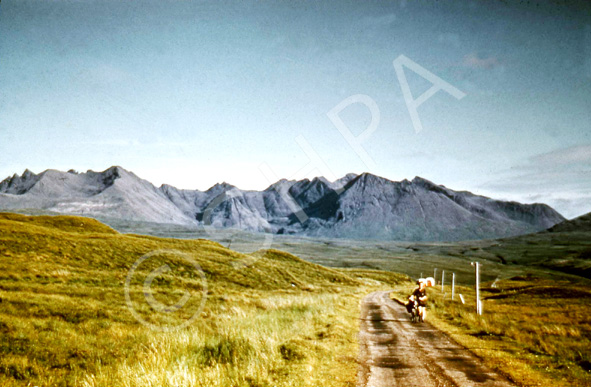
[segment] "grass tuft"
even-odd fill
[[[253,347],[248,339],[224,336],[212,336],[202,345],[195,349],[195,355],[197,363],[209,366],[214,366],[218,364],[230,364],[234,365],[243,362],[256,355]]]

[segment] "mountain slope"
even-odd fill
[[[201,225],[261,232],[297,234],[320,237],[415,241],[450,241],[507,237],[544,230],[566,220],[548,205],[499,201],[467,192],[457,192],[419,177],[396,182],[367,173],[360,175],[350,174],[334,182],[319,178],[296,181],[280,180],[263,191],[243,191],[227,183],[217,184],[206,191],[183,190],[167,185],[157,188],[120,167],[113,167],[103,172],[67,173],[51,170],[36,175],[27,170],[22,176],[15,175],[0,182],[0,209],[36,208],[71,214],[197,226]]]
[[[163,223],[196,224],[192,218],[186,215],[159,190],[150,183],[142,179],[120,167],[114,166],[102,172],[89,171],[85,173],[65,172],[48,170],[36,175],[27,171],[20,177],[16,175],[0,183],[0,208],[6,209],[27,208],[43,209],[66,214],[79,214],[87,216],[102,216]]]
[[[316,218],[310,221],[310,235],[336,237],[425,241],[434,240],[463,240],[510,236],[543,230],[565,219],[548,205],[538,204],[526,205],[513,202],[503,202],[465,192],[456,192],[418,177],[410,181],[395,182],[369,174],[363,174],[352,180],[344,187],[344,192],[339,195],[333,195],[314,205],[308,211]]]

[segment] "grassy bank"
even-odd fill
[[[522,276],[496,281],[493,288],[491,282],[482,286],[483,316],[475,315],[475,293],[473,287],[456,287],[455,301],[451,301],[450,288],[446,289],[445,299],[439,287],[429,289],[430,304],[428,320],[438,328],[448,333],[458,342],[483,359],[488,366],[504,374],[521,386],[591,386],[591,292],[588,281],[582,280],[576,282],[536,278],[531,276]],[[413,289],[410,285],[397,289],[393,296],[400,300]],[[463,294],[466,304],[460,303],[459,294]]]
[[[94,220],[75,217],[30,217],[0,213],[0,386],[351,386],[355,384],[359,300],[370,291],[388,288],[405,280],[403,276],[366,270],[334,270],[309,263],[289,254],[274,250],[248,255],[237,253],[207,240],[180,240],[121,234]],[[190,324],[177,330],[152,330],[149,326],[174,328],[193,317],[198,316]],[[148,304],[147,290],[156,306]],[[179,309],[159,310],[176,304]],[[188,302],[178,304],[189,294]]]

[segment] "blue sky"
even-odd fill
[[[181,188],[206,189],[217,182],[227,181],[243,189],[263,189],[272,182],[270,177],[298,178],[322,175],[335,179],[349,173],[371,172],[393,180],[411,179],[418,175],[457,190],[467,190],[496,198],[550,204],[568,218],[591,211],[591,7],[581,2],[530,2],[324,1],[169,1],[23,0],[3,2],[0,7],[0,178],[29,169],[37,173],[47,169],[103,170],[117,164],[158,185],[165,183]],[[423,129],[417,134],[392,62],[403,55],[466,95],[460,100],[441,89],[417,108]],[[341,102],[354,95],[364,95],[379,111],[379,126],[361,145],[373,162],[368,164],[341,134],[327,113]],[[338,115],[353,135],[360,135],[376,117],[364,104],[353,103]],[[405,72],[413,98],[417,98],[433,84],[407,68]]]

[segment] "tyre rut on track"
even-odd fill
[[[440,387],[446,386],[455,387],[516,387],[510,381],[483,365],[479,359],[467,350],[456,344],[445,334],[426,323],[411,323],[410,318],[404,307],[392,301],[389,296],[389,292],[373,292],[365,297],[361,306],[361,320],[359,336],[359,369],[357,387],[429,387],[433,386]]]

